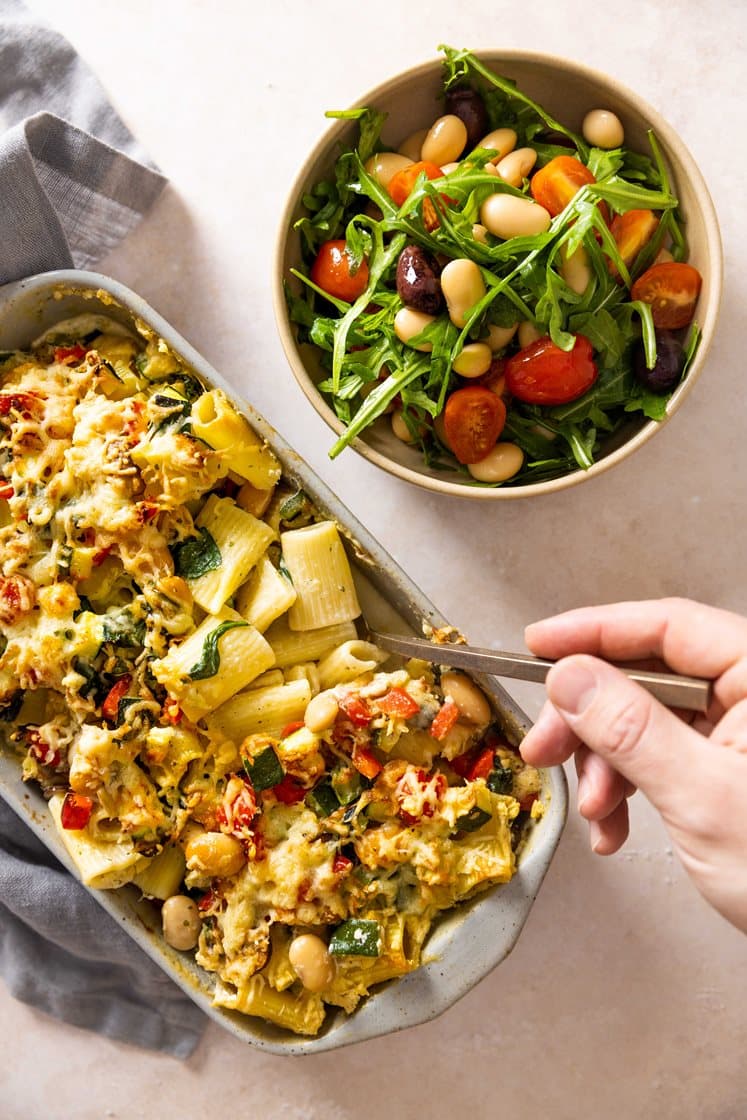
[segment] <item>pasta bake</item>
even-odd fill
[[[542,814],[539,773],[523,764],[481,690],[466,676],[418,661],[398,662],[359,634],[361,607],[340,529],[282,470],[279,462],[221,390],[203,384],[157,336],[136,335],[101,315],[85,315],[56,325],[25,352],[0,353],[0,710],[5,748],[21,756],[24,779],[36,782],[85,885],[108,890],[130,883],[161,907],[165,940],[215,975],[214,1002],[301,1034],[317,1034],[331,1005],[350,1013],[375,985],[417,969],[437,914],[513,875],[526,821]]]

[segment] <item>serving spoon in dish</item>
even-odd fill
[[[473,647],[455,642],[437,643],[418,638],[373,631],[369,631],[367,638],[384,649],[396,653],[455,668],[480,672],[500,678],[508,678],[543,683],[555,662],[526,654]],[[712,681],[678,674],[648,671],[616,663],[612,663],[632,680],[639,684],[666,706],[699,712],[707,712],[712,696]]]

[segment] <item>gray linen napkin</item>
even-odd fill
[[[38,22],[17,0],[0,0],[0,283],[54,268],[86,267],[102,256],[135,226],[166,184],[108,102],[102,87],[64,38]],[[129,938],[114,921],[66,871],[4,803],[0,802],[0,970],[12,995],[64,1021],[130,1043],[186,1058],[195,1048],[207,1021],[202,1013]]]

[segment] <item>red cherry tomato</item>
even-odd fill
[[[637,279],[631,289],[631,298],[651,305],[653,321],[656,328],[672,330],[686,326],[691,322],[703,279],[697,269],[687,263],[673,262],[664,262],[652,266]]]
[[[444,426],[449,446],[460,463],[467,464],[476,463],[485,457],[495,445],[505,424],[506,408],[501,398],[484,386],[471,386],[454,391],[447,400],[444,412]]]
[[[633,263],[640,252],[652,238],[659,224],[659,220],[651,210],[631,210],[623,214],[616,214],[611,223],[610,230],[624,263],[629,266]],[[618,276],[618,271],[611,259],[608,263],[610,273],[614,276]]]
[[[428,161],[418,161],[396,173],[389,182],[387,189],[390,196],[397,206],[402,206],[410,195],[419,176],[424,173],[429,180],[443,178],[443,172],[440,167]],[[438,227],[439,222],[435,207],[430,199],[426,198],[423,203],[423,218],[426,229],[432,230]],[[447,203],[454,203],[448,196],[441,195]]]
[[[64,830],[80,830],[86,827],[92,814],[93,806],[93,800],[87,796],[69,791],[65,796],[61,809],[61,824]]]
[[[310,278],[317,286],[332,296],[350,303],[354,302],[367,287],[369,275],[367,263],[364,259],[355,273],[351,273],[351,259],[348,253],[345,240],[333,240],[323,243],[320,247],[310,272]]]
[[[530,184],[531,193],[535,200],[553,216],[561,213],[582,187],[596,182],[594,175],[581,161],[574,157],[562,155],[554,158],[533,175]]]
[[[290,776],[285,775],[281,782],[272,787],[271,791],[282,804],[294,804],[303,800],[306,794],[306,789]]]
[[[574,400],[582,395],[591,387],[598,377],[598,371],[593,358],[593,348],[588,339],[578,334],[573,349],[566,352],[554,344],[549,337],[540,338],[511,357],[506,364],[506,384],[509,391],[514,397],[527,403],[542,405],[560,405]]]

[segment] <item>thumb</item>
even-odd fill
[[[578,738],[642,791],[655,807],[671,820],[679,820],[692,804],[693,784],[703,765],[703,739],[642,688],[608,663],[587,655],[575,655],[560,660],[549,672],[546,685],[549,698]]]

